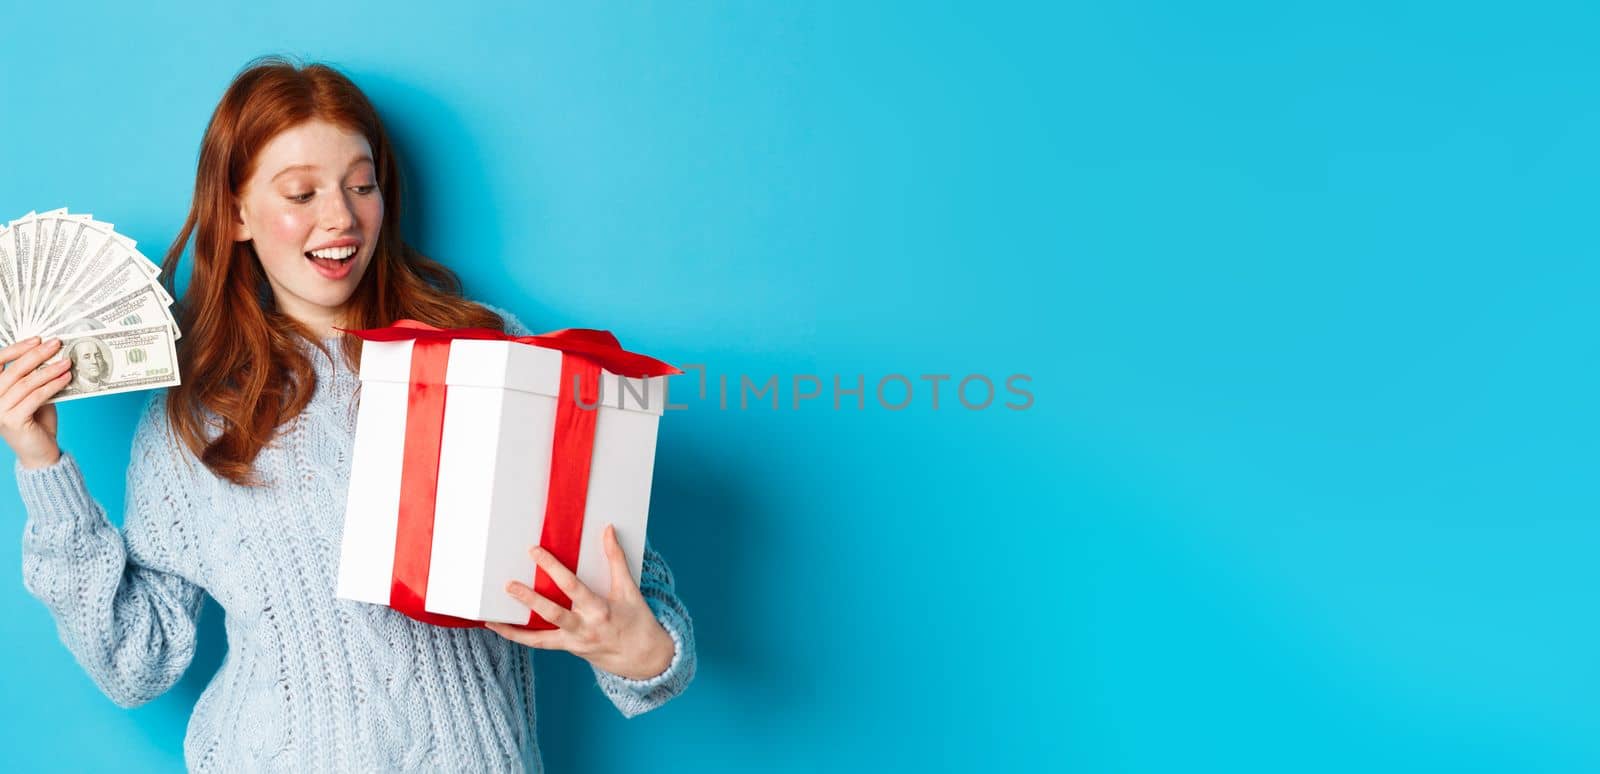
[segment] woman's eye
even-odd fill
[[[371,193],[376,190],[377,186],[373,183],[368,185],[360,185],[351,187],[351,190],[360,195],[366,195]]]
[[[286,198],[291,201],[297,203],[307,203],[314,194],[309,192],[304,194],[287,195]]]

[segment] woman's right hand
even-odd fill
[[[57,441],[57,414],[55,406],[44,403],[67,385],[71,378],[71,358],[66,358],[43,368],[37,367],[59,350],[61,343],[58,338],[42,343],[37,336],[14,343],[0,351],[0,410],[0,435],[25,468],[41,468],[55,463],[61,455]]]

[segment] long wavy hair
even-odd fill
[[[173,431],[212,473],[241,485],[260,485],[253,475],[254,460],[284,424],[301,413],[313,395],[316,380],[306,340],[331,357],[312,331],[279,311],[252,243],[233,240],[237,199],[253,172],[257,154],[280,132],[316,118],[363,134],[371,147],[385,212],[370,264],[346,306],[345,327],[358,329],[385,325],[404,317],[439,326],[505,328],[499,315],[462,297],[458,276],[406,244],[401,236],[402,188],[395,151],[370,101],[348,77],[324,64],[301,65],[275,56],[252,61],[235,77],[215,109],[201,143],[192,204],[183,226],[163,259],[163,283],[172,292],[179,262],[191,237],[194,241],[192,274],[176,314],[184,334],[177,347],[182,383],[168,392],[167,412]],[[360,340],[344,333],[341,350],[351,368],[359,362]]]

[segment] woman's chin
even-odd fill
[[[354,293],[364,273],[364,267],[352,265],[338,277],[313,276],[307,279],[303,292],[298,295],[319,306],[330,308],[342,307]]]

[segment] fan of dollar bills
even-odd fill
[[[47,362],[72,359],[72,380],[50,402],[171,386],[179,383],[175,342],[180,335],[169,307],[174,301],[158,282],[159,267],[138,251],[135,242],[115,232],[112,225],[61,209],[43,213],[30,213],[0,228],[0,347],[34,336],[62,339],[62,349]]]

